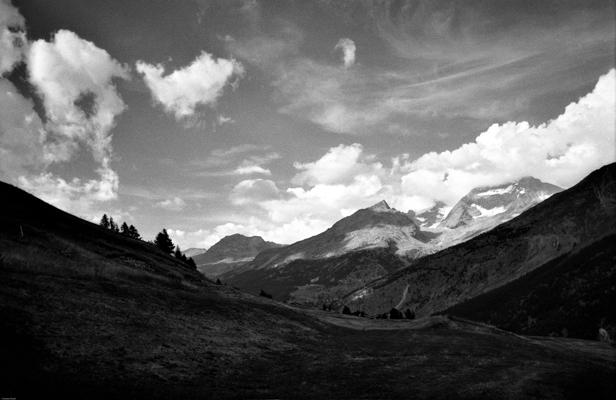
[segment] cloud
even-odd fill
[[[191,64],[172,72],[165,76],[165,68],[162,64],[152,65],[140,60],[136,64],[136,70],[141,74],[155,101],[163,106],[166,111],[175,115],[178,120],[192,116],[198,106],[206,106],[214,104],[221,95],[226,85],[230,83],[233,77],[239,78],[243,76],[244,70],[242,64],[233,59],[216,58],[203,51]]]
[[[259,202],[278,197],[279,191],[276,185],[273,181],[265,179],[252,179],[248,180],[244,180],[240,182],[231,190],[230,197],[231,202],[236,205],[241,205],[250,204],[254,202]]]
[[[77,144],[85,144],[90,148],[96,161],[108,164],[111,152],[111,139],[110,130],[115,126],[115,117],[126,109],[125,105],[119,95],[113,82],[114,78],[129,79],[129,70],[115,60],[104,50],[97,47],[91,42],[82,39],[74,33],[66,30],[59,30],[49,42],[39,39],[30,45],[27,62],[30,82],[34,85],[42,98],[48,121],[46,125],[47,130],[57,142],[54,151],[58,161],[64,161],[70,158]]]
[[[465,144],[454,150],[437,153],[429,153],[406,165],[408,172],[401,177],[402,191],[435,200],[442,200],[451,204],[474,187],[483,185],[496,184],[528,175],[565,187],[571,186],[593,170],[615,160],[616,139],[615,120],[615,70],[611,69],[608,73],[600,77],[593,91],[567,106],[562,114],[553,120],[534,126],[526,122],[508,122],[501,124],[493,124],[489,129],[477,136],[474,142]]]
[[[355,45],[354,41],[348,38],[341,38],[337,43],[333,49],[341,49],[343,54],[343,63],[345,68],[351,67],[355,62],[356,45]]]
[[[217,125],[220,126],[224,125],[225,124],[231,124],[235,123],[235,120],[230,117],[227,117],[223,115],[219,115],[217,119]]]
[[[356,143],[351,145],[341,145],[329,149],[327,153],[318,160],[314,162],[304,163],[295,163],[294,167],[301,171],[293,177],[292,183],[313,185],[320,184],[334,184],[347,182],[354,177],[366,173],[371,172],[376,175],[382,168],[380,163],[371,162],[371,160],[363,160],[366,158],[363,154],[363,148],[360,144]]]
[[[14,65],[22,60],[24,51],[27,44],[25,32],[25,21],[17,9],[11,5],[10,0],[0,0],[0,77],[6,72],[12,71]]]
[[[186,205],[185,201],[182,198],[178,197],[174,197],[172,198],[163,200],[156,203],[155,204],[156,207],[171,211],[181,211]]]
[[[98,204],[117,198],[118,176],[111,166],[112,153],[111,132],[117,115],[124,111],[125,105],[116,90],[113,80],[117,78],[129,79],[129,70],[117,62],[104,50],[66,30],[61,30],[54,34],[50,41],[40,40],[28,43],[24,31],[25,22],[19,11],[3,0],[0,5],[0,73],[10,72],[18,62],[25,62],[28,73],[28,80],[42,102],[43,118],[36,112],[32,100],[22,95],[8,79],[0,77],[0,175],[58,207],[88,218],[100,212]],[[96,178],[85,179],[76,177],[68,180],[49,171],[51,165],[71,160],[82,147],[92,153]]]
[[[509,122],[493,125],[470,142],[450,151],[428,153],[413,160],[406,153],[394,158],[386,165],[378,161],[359,144],[341,145],[330,148],[317,160],[294,164],[297,172],[286,188],[271,180],[259,179],[242,181],[234,187],[229,196],[235,206],[249,206],[248,215],[239,221],[218,226],[227,233],[258,234],[268,239],[284,243],[290,243],[321,232],[341,218],[384,199],[401,211],[426,209],[439,199],[451,206],[472,189],[478,186],[502,183],[529,175],[565,187],[570,187],[596,168],[615,160],[616,138],[616,109],[615,100],[616,70],[612,70],[600,77],[593,91],[568,105],[558,117],[545,123],[533,126],[527,122]],[[204,230],[189,240],[209,242],[218,237],[217,228]]]
[[[256,174],[271,175],[271,171],[264,166],[282,157],[278,152],[267,152],[260,154],[249,154],[263,152],[269,149],[269,146],[261,146],[250,144],[243,144],[226,149],[216,149],[211,151],[208,157],[203,160],[195,160],[190,163],[191,173],[196,176],[215,177]],[[229,164],[239,163],[236,168],[228,168]],[[243,161],[239,161],[239,157],[243,157]],[[228,167],[225,169],[219,169],[222,167]]]
[[[346,24],[364,29],[366,39],[379,49],[362,65],[352,63],[350,43],[341,38],[336,47],[346,59],[345,68],[309,56],[301,51],[319,45],[290,23],[272,23],[265,29],[254,29],[244,36],[226,40],[227,49],[237,57],[257,68],[272,82],[274,101],[280,113],[311,122],[322,129],[336,133],[356,135],[420,135],[438,130],[445,134],[469,133],[496,121],[527,119],[534,122],[553,117],[571,94],[591,85],[598,74],[614,64],[614,42],[604,38],[614,38],[613,9],[605,2],[601,6],[570,2],[557,10],[547,5],[539,5],[530,12],[524,9],[503,11],[501,6],[479,1],[462,8],[450,1],[401,1],[376,2],[322,2],[312,8],[334,15]],[[513,17],[520,13],[524,18]]]
[[[68,181],[49,172],[45,172],[31,176],[20,176],[17,181],[18,185],[27,191],[63,210],[68,210],[72,213],[92,219],[102,214],[102,210],[98,208],[99,203],[116,199],[119,181],[118,176],[113,170],[100,168],[98,172],[100,179],[83,180],[76,177]]]
[[[233,173],[239,175],[250,175],[254,174],[271,175],[271,171],[270,170],[259,165],[241,165],[233,171]]]

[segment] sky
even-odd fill
[[[24,0],[0,0],[0,180],[14,184],[65,210],[95,222],[105,213],[137,227],[146,240],[165,227],[180,247],[207,247],[228,234],[259,235],[270,241],[290,243],[321,232],[341,218],[381,200],[402,211],[427,209],[440,200],[451,205],[476,186],[499,184],[530,175],[567,189],[599,166],[615,161],[615,13],[613,1],[440,1],[394,0],[390,1],[142,0]]]

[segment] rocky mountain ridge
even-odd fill
[[[418,259],[469,239],[491,229],[561,189],[532,178],[524,178],[507,184],[474,189],[451,209],[439,201],[430,209],[417,214],[411,211],[404,213],[390,207],[385,200],[342,219],[323,233],[290,245],[263,251],[252,260],[221,275],[224,280],[244,289],[257,292],[262,288],[280,296],[282,300],[312,303],[335,298],[345,289],[359,288],[382,273],[389,273]],[[454,228],[443,227],[443,222],[465,213],[473,213]],[[480,205],[490,210],[502,208],[502,212],[487,216],[476,215],[474,208]],[[271,269],[288,269],[282,272],[263,272]],[[398,259],[393,264],[388,254]],[[461,214],[454,210],[464,210]],[[319,265],[324,272],[320,274]],[[351,263],[354,267],[349,269]]]
[[[394,307],[412,309],[419,315],[427,315],[444,310],[457,304],[516,280],[548,262],[564,254],[589,245],[616,230],[616,164],[610,164],[592,173],[574,187],[556,194],[511,220],[472,239],[418,260],[407,267],[377,280],[347,295],[344,300],[355,309],[360,309],[370,314],[378,314]]]

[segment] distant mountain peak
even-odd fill
[[[368,208],[370,210],[379,212],[383,211],[387,211],[391,210],[391,208],[385,200],[381,200],[381,201]]]
[[[519,179],[497,185],[476,187],[472,190],[457,203],[442,222],[443,227],[456,228],[463,225],[468,225],[478,218],[499,216],[500,222],[512,218],[528,208],[537,204],[553,194],[559,192],[562,188],[542,181],[531,176],[526,176]]]

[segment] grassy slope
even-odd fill
[[[251,293],[258,293],[262,289],[273,295],[275,300],[286,301],[292,301],[319,306],[325,303],[330,303],[347,293],[379,277],[392,272],[405,266],[404,262],[389,249],[377,248],[378,249],[363,250],[349,253],[342,256],[311,260],[305,259],[295,260],[283,267],[278,268],[249,270],[235,274],[223,275],[221,279]]]
[[[562,334],[562,330],[566,329],[569,336],[590,339],[596,339],[600,325],[616,333],[616,247],[616,235],[611,235],[581,250],[564,255],[546,264],[525,276],[511,283],[448,309],[445,313],[489,323],[511,331],[534,335]]]
[[[0,213],[0,330],[4,334],[0,346],[0,396],[13,396],[19,399],[63,396],[86,398],[436,398],[527,398],[531,396],[558,398],[579,398],[582,393],[595,398],[610,398],[615,389],[611,379],[615,372],[613,350],[585,342],[558,342],[558,346],[489,329],[476,329],[476,325],[439,320],[435,323],[392,326],[394,320],[375,326],[379,321],[344,317],[334,325],[335,314],[300,310],[212,284],[146,244],[125,239],[45,205],[35,199],[2,187],[2,195],[13,202],[11,212]],[[21,223],[24,239],[14,228]]]

